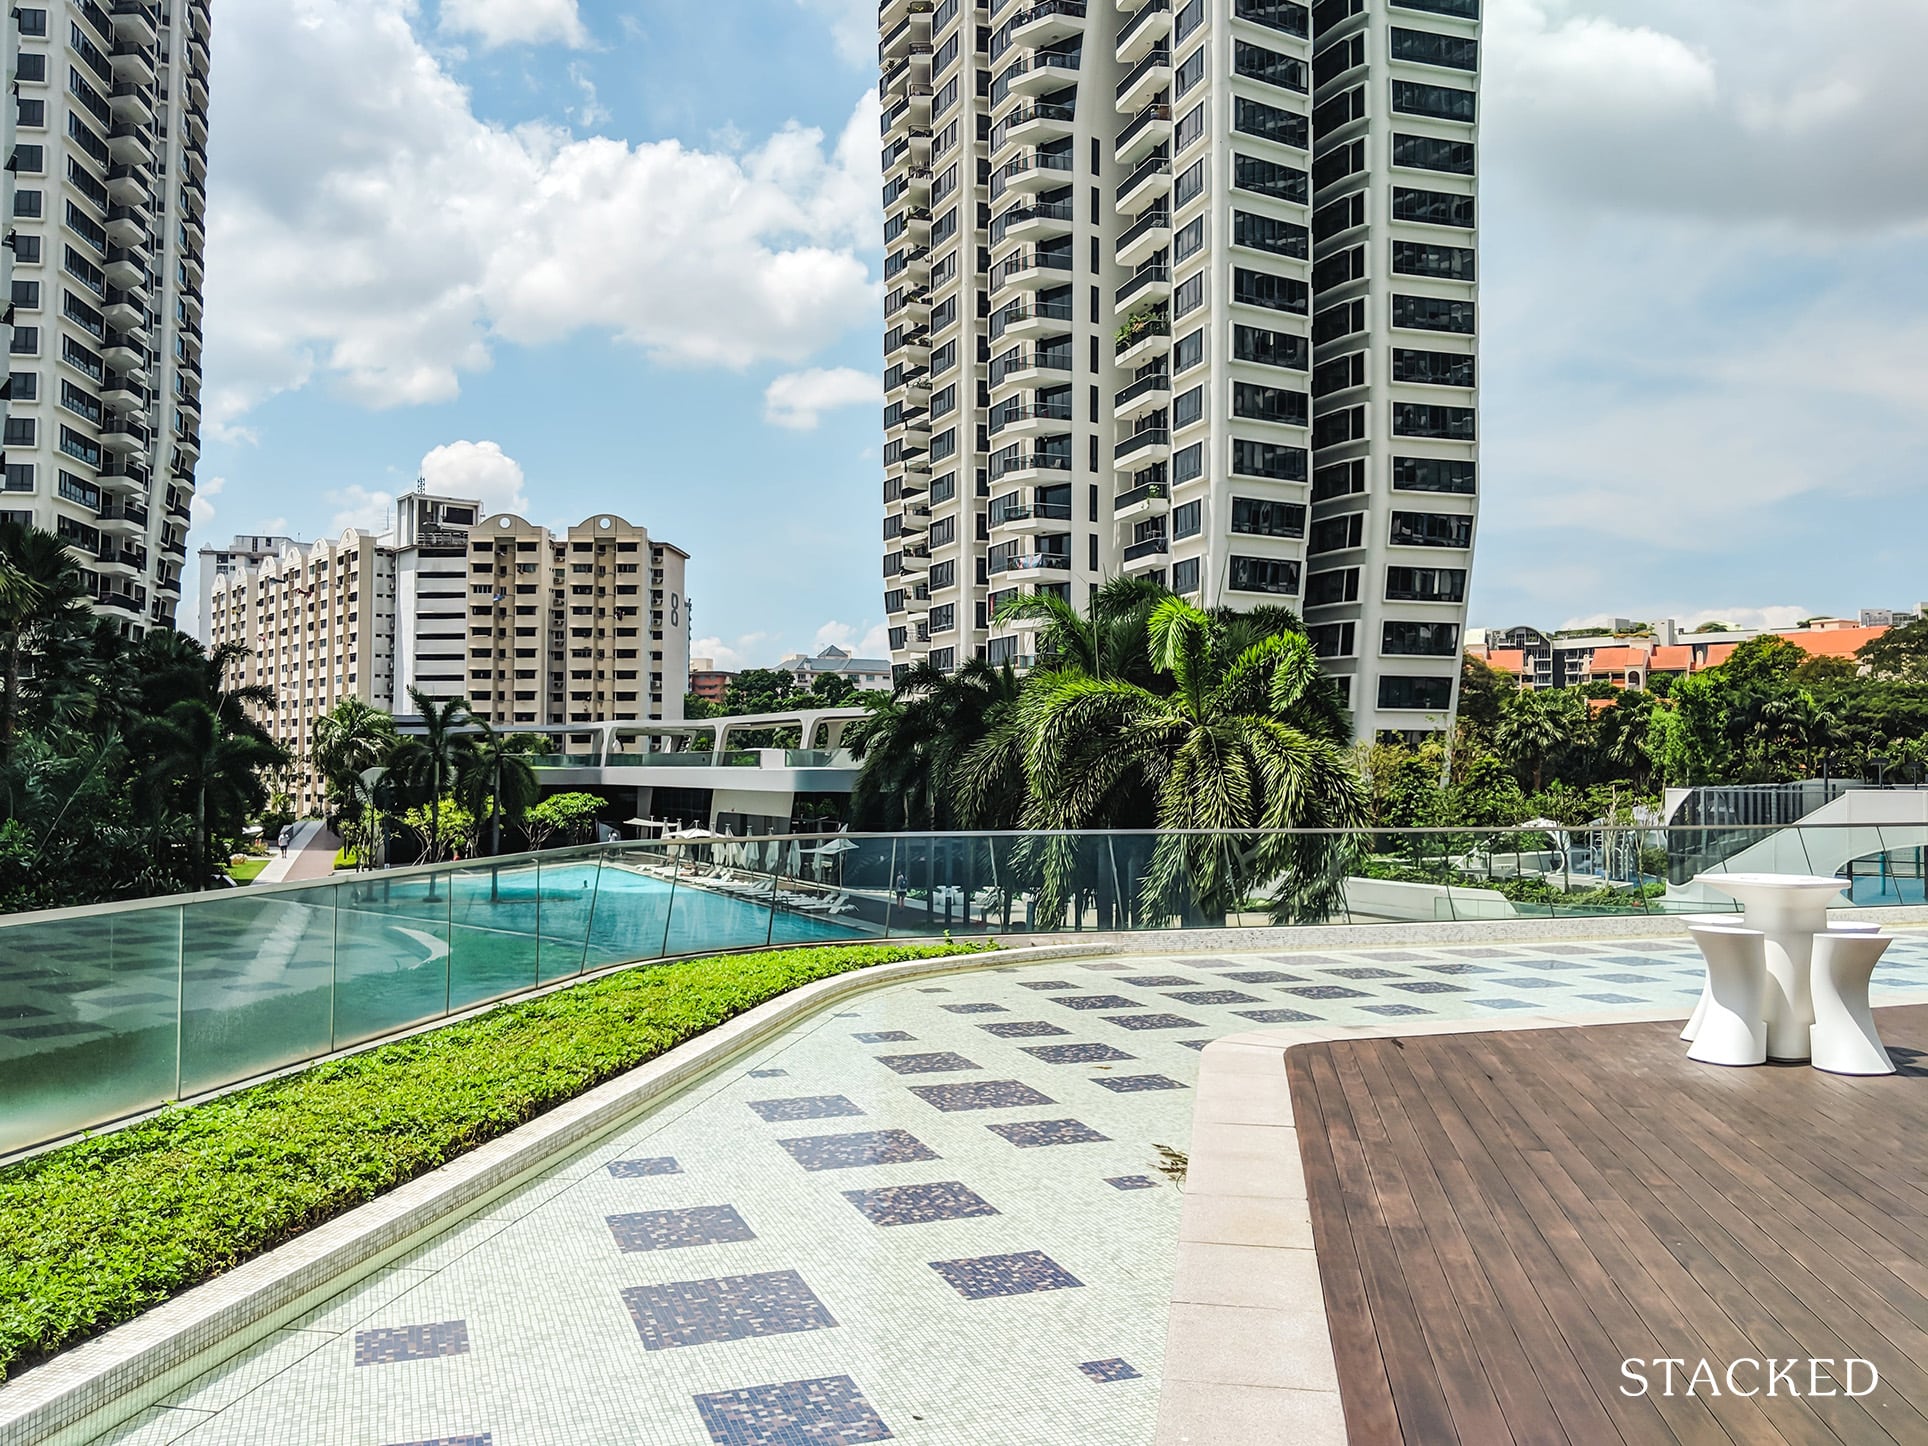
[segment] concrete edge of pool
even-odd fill
[[[47,1361],[0,1387],[0,1446],[67,1446],[92,1440],[268,1334],[556,1163],[808,1016],[860,993],[923,978],[1122,952],[1114,946],[1085,941],[880,964],[807,984],[771,1000],[488,1143]]]

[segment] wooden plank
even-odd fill
[[[1405,1163],[1393,1142],[1360,1066],[1360,1055],[1374,1052],[1372,1045],[1337,1043],[1330,1054],[1367,1162],[1374,1189],[1376,1213],[1397,1255],[1454,1427],[1462,1440],[1501,1446],[1514,1440],[1481,1361],[1481,1348],[1473,1339],[1407,1179]],[[1464,1283],[1474,1288],[1474,1277],[1469,1273]]]
[[[1397,1412],[1401,1439],[1445,1445],[1459,1440],[1424,1337],[1395,1246],[1383,1221],[1379,1217],[1364,1150],[1351,1120],[1329,1047],[1310,1052],[1306,1061],[1320,1096],[1322,1113],[1355,1250],[1371,1304],[1371,1317]]]
[[[1615,1434],[1563,1344],[1549,1351],[1550,1322],[1525,1339],[1516,1331],[1511,1302],[1538,1328],[1544,1316],[1513,1256],[1490,1232],[1481,1235],[1491,1248],[1485,1258],[1474,1237],[1483,1220],[1463,1219],[1461,1211],[1482,1216],[1477,1199],[1448,1185],[1468,1180],[1444,1137],[1421,1135],[1431,1116],[1403,1067],[1403,1046],[1386,1049],[1354,1049],[1353,1061],[1390,1146],[1400,1158],[1414,1211],[1429,1239],[1447,1290],[1448,1303],[1478,1346],[1478,1362],[1503,1413],[1507,1435],[1531,1443],[1598,1440]],[[1574,1437],[1541,1382],[1535,1352],[1549,1354],[1543,1373],[1559,1377],[1563,1396],[1576,1390],[1597,1408],[1580,1424],[1581,1435]]]
[[[1317,1087],[1302,1047],[1286,1051],[1285,1065],[1305,1181],[1316,1257],[1349,1438],[1358,1443],[1399,1442],[1402,1438],[1386,1366],[1378,1346],[1369,1296],[1354,1244]]]
[[[1479,1059],[1464,1043],[1476,1036],[1452,1035],[1433,1039],[1430,1054],[1439,1075],[1471,1126],[1497,1147],[1492,1158],[1528,1217],[1515,1241],[1536,1230],[1551,1258],[1533,1277],[1542,1294],[1570,1295],[1598,1321],[1599,1333],[1574,1348],[1581,1361],[1592,1365],[1602,1401],[1619,1417],[1632,1405],[1658,1413],[1662,1420],[1643,1431],[1630,1423],[1620,1428],[1629,1440],[1671,1439],[1688,1442],[1780,1441],[1765,1423],[1755,1435],[1729,1435],[1705,1399],[1651,1394],[1631,1399],[1620,1394],[1619,1366],[1624,1359],[1713,1354],[1698,1328],[1681,1318],[1642,1262],[1604,1223],[1583,1193],[1562,1185],[1562,1170],[1578,1153],[1560,1131],[1542,1118],[1529,1124],[1513,1106],[1505,1067]]]
[[[1665,1137],[1645,1130],[1635,1109],[1603,1110],[1573,1085],[1572,1060],[1522,1049],[1511,1058],[1528,1090],[1550,1111],[1562,1117],[1624,1212],[1633,1218],[1622,1230],[1637,1249],[1642,1228],[1651,1233],[1651,1249],[1670,1254],[1680,1267],[1670,1292],[1684,1309],[1695,1309],[1703,1297],[1717,1306],[1739,1331],[1740,1349],[1715,1341],[1720,1356],[1833,1357],[1856,1354],[1847,1338],[1826,1329],[1800,1296],[1774,1274],[1774,1266],[1799,1270],[1770,1234],[1749,1224],[1739,1202],[1706,1185]],[[1775,1409],[1774,1424],[1792,1439],[1821,1443],[1845,1439],[1879,1440],[1885,1433],[1881,1423],[1857,1402],[1844,1398],[1804,1398]],[[1679,1090],[1666,1111],[1668,1131],[1680,1136],[1688,1109]],[[1751,1429],[1752,1411],[1722,1397],[1717,1413]],[[1750,1234],[1750,1244],[1736,1239],[1736,1230]]]

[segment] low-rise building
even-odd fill
[[[715,704],[721,705],[731,683],[737,675],[731,671],[716,668],[713,658],[693,657],[690,663],[688,690],[690,694]]]
[[[892,666],[889,659],[855,657],[847,650],[831,645],[814,656],[797,653],[785,658],[777,666],[777,670],[790,673],[800,690],[811,691],[819,678],[829,676],[842,676],[859,689],[888,691],[892,683]]]
[[[1850,619],[1817,618],[1790,629],[1719,629],[1688,632],[1672,619],[1649,625],[1616,618],[1612,631],[1544,633],[1527,625],[1472,633],[1467,650],[1473,656],[1514,675],[1525,688],[1564,687],[1599,681],[1618,687],[1645,688],[1654,675],[1691,673],[1723,664],[1741,643],[1763,636],[1782,637],[1815,657],[1854,658],[1859,648],[1888,629],[1886,624],[1869,626]]]

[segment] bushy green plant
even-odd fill
[[[443,1163],[789,989],[867,965],[976,952],[986,944],[830,947],[736,955],[635,969],[528,1001],[145,1121],[0,1170],[0,1379],[122,1321]]]

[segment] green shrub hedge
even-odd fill
[[[867,965],[971,952],[988,945],[824,946],[636,968],[200,1103],[0,1169],[0,1379],[120,1322],[443,1163],[791,988]]]

